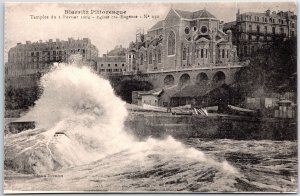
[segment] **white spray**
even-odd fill
[[[226,162],[219,163],[205,156],[204,153],[193,148],[187,148],[181,143],[170,137],[164,140],[149,139],[145,142],[137,142],[133,138],[124,131],[124,122],[127,116],[127,111],[124,103],[120,98],[116,97],[112,88],[108,81],[100,77],[85,66],[78,66],[76,62],[72,64],[59,64],[54,67],[52,71],[44,75],[41,80],[41,84],[43,89],[43,93],[30,112],[25,115],[22,119],[34,119],[38,128],[42,128],[48,130],[44,133],[46,140],[46,146],[52,158],[62,165],[69,166],[84,164],[100,159],[108,155],[126,150],[136,154],[135,158],[142,161],[143,157],[151,152],[159,150],[162,154],[166,155],[175,153],[180,156],[205,162],[213,165],[217,165],[227,171],[235,172],[235,169]]]

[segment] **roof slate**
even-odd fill
[[[160,21],[159,21],[153,26],[149,29],[149,31],[161,28],[163,28],[163,22],[165,21],[162,20]]]
[[[179,10],[175,10],[180,16],[181,17],[187,19],[205,18],[212,18],[216,19],[217,18],[205,9],[201,10],[199,10],[194,12]]]

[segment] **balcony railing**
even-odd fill
[[[271,36],[281,37],[285,37],[288,35],[285,33],[271,33],[261,32],[253,31],[250,31],[246,32],[240,32],[242,33],[249,34],[247,35],[262,36],[268,36],[273,37]]]
[[[174,69],[170,69],[166,70],[162,69],[153,71],[149,71],[146,73],[153,73],[170,72],[186,71],[203,70],[217,69],[224,68],[228,69],[233,68],[237,68],[246,66],[250,63],[248,61],[246,62],[237,62],[219,63],[213,64],[213,63],[202,65],[201,66],[197,65],[188,66],[182,67],[178,67]]]

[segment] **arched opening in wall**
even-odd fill
[[[190,76],[189,75],[185,73],[186,74],[181,75],[180,79],[179,80],[179,85],[180,87],[185,86],[189,84],[190,84]]]
[[[225,79],[226,79],[224,72],[220,71],[218,71],[213,77],[213,84],[216,85],[220,85],[225,83]]]
[[[174,85],[175,81],[174,77],[171,75],[167,75],[164,79],[164,85]]]
[[[198,74],[196,78],[196,84],[201,85],[209,83],[208,82],[208,78],[207,74],[202,72],[203,73]]]

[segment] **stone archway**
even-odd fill
[[[164,79],[164,85],[174,85],[175,81],[175,79],[173,75],[167,75]]]
[[[203,84],[207,84],[208,82],[208,77],[206,73],[202,72],[198,74],[196,78],[196,84],[200,85]]]
[[[180,87],[185,86],[190,84],[191,80],[190,75],[186,73],[184,74],[182,74],[179,79],[179,85]]]
[[[225,81],[226,77],[224,72],[220,71],[219,71],[215,73],[212,80],[213,84],[215,84],[220,85],[225,83]]]

